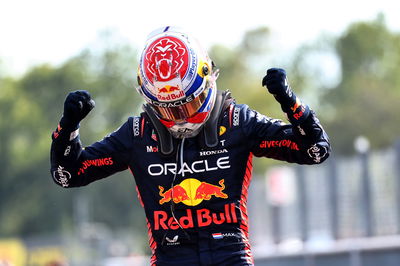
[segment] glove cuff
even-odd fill
[[[70,141],[76,138],[79,134],[79,130],[80,124],[74,124],[69,122],[67,118],[66,120],[65,117],[62,117],[58,125],[56,130],[53,132],[52,137],[53,140],[59,139],[60,140],[65,140]]]
[[[79,128],[80,126],[80,122],[72,121],[66,117],[65,116],[61,116],[63,117],[60,119],[59,125],[65,130],[67,130],[71,132]]]

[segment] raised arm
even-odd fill
[[[291,124],[286,124],[281,121],[267,117],[247,108],[243,111],[246,123],[245,132],[252,140],[252,151],[255,156],[272,158],[302,164],[316,164],[321,163],[329,156],[330,150],[329,138],[320,123],[314,112],[297,97],[290,87],[286,77],[286,72],[282,69],[275,68],[267,70],[267,75],[263,79],[262,83],[280,104],[282,109],[286,114]]]
[[[129,140],[131,129],[129,120],[117,130],[99,142],[97,142],[88,147],[83,150],[79,137],[79,124],[94,107],[94,102],[91,98],[89,93],[85,91],[76,91],[68,94],[64,104],[64,112],[57,129],[52,133],[51,158],[51,174],[55,183],[63,187],[73,187],[86,185],[94,181],[108,176],[116,172],[127,169],[130,156],[129,150],[131,143]]]

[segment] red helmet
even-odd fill
[[[216,80],[217,76],[212,67],[212,62],[206,51],[202,49],[196,40],[184,33],[180,29],[173,27],[165,27],[156,30],[149,35],[144,49],[141,55],[138,73],[139,92],[153,109],[160,120],[175,137],[191,137],[196,135],[199,131],[201,127],[207,120],[214,105],[216,93]]]

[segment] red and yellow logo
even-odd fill
[[[296,101],[295,103],[291,108],[292,111],[295,112],[296,112],[296,111],[302,104],[299,98],[296,97]]]
[[[171,93],[175,91],[180,91],[180,88],[177,86],[173,86],[167,85],[163,87],[158,89],[158,92],[161,93]]]
[[[158,203],[163,204],[172,200],[175,203],[182,203],[188,206],[195,206],[199,204],[204,200],[210,200],[213,196],[219,198],[228,198],[227,194],[223,192],[224,188],[225,190],[224,179],[222,179],[217,183],[220,185],[215,185],[205,182],[201,182],[198,180],[193,178],[189,178],[184,180],[179,184],[174,186],[166,191],[163,186],[159,186],[160,191],[159,194],[162,197]]]

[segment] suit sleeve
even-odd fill
[[[100,141],[93,144],[83,149],[79,138],[78,129],[72,132],[67,129],[63,129],[59,126],[55,132],[53,132],[50,158],[51,164],[51,174],[55,183],[63,187],[71,187],[84,186],[92,182],[106,177],[123,170],[127,169],[130,159],[130,153],[132,146],[132,123],[131,118],[126,122],[120,128]]]
[[[284,123],[280,120],[270,118],[248,108],[248,106],[243,106],[241,111],[244,123],[243,128],[244,133],[248,138],[251,151],[256,157],[265,157],[300,164],[318,164],[327,159],[330,153],[330,146],[329,139],[327,135],[316,116],[314,111],[310,111],[308,116],[299,123],[295,125]]]

